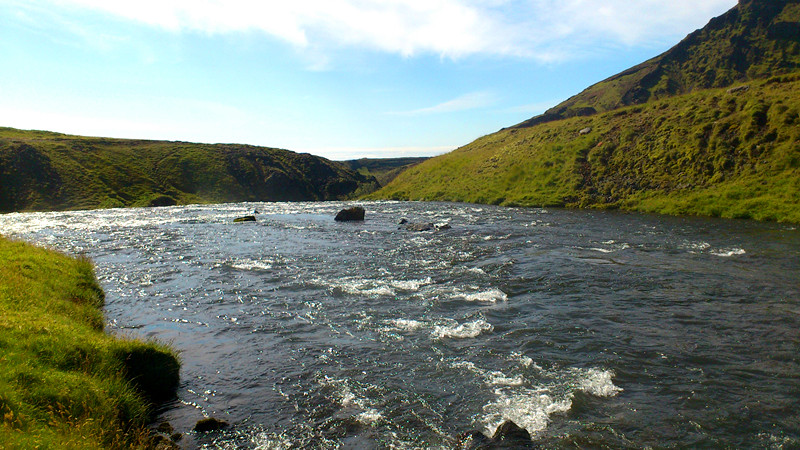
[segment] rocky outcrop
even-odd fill
[[[341,210],[335,217],[335,221],[365,221],[365,211],[363,207],[355,206],[357,207],[353,207]]]

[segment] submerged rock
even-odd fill
[[[406,224],[405,229],[408,231],[413,231],[417,232],[426,231],[430,231],[434,229],[434,223],[412,223],[410,224]]]
[[[210,417],[199,420],[194,427],[194,431],[199,432],[204,432],[215,431],[223,429],[228,427],[229,423],[223,420],[212,417]]]
[[[234,219],[235,224],[236,223],[243,222],[254,222],[256,221],[256,217],[252,215],[246,215],[248,216],[239,217]]]
[[[491,439],[491,442],[518,445],[532,445],[532,439],[530,433],[525,429],[520,427],[510,420],[505,420],[497,429],[494,435]]]
[[[165,422],[160,423],[156,429],[157,432],[166,434],[168,435],[174,432],[174,429],[170,423],[165,421]]]
[[[365,215],[365,211],[363,207],[355,206],[357,207],[353,207],[341,210],[335,217],[335,221],[364,221]]]
[[[406,224],[405,229],[408,231],[420,232],[425,231],[437,231],[451,229],[451,226],[447,223],[441,223],[437,224],[430,222],[426,223],[414,223]]]
[[[534,443],[529,432],[515,424],[513,421],[505,420],[497,429],[493,436],[489,438],[480,431],[474,430],[459,434],[456,438],[456,448],[466,450],[510,449],[529,449],[535,447]]]
[[[176,450],[180,448],[174,441],[169,438],[159,434],[151,437],[148,447],[157,450]]]

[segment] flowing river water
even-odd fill
[[[107,328],[111,333],[168,342],[180,352],[183,364],[178,399],[162,407],[159,417],[184,433],[183,448],[452,448],[456,434],[476,428],[489,435],[506,418],[529,430],[538,447],[660,447],[799,448],[800,440],[800,231],[789,225],[606,212],[507,208],[466,204],[367,202],[365,222],[337,223],[332,218],[345,203],[257,203],[1,215],[2,233],[94,259],[99,280],[106,292]],[[225,419],[233,425],[222,433],[200,434],[189,431],[204,415]],[[411,233],[397,226],[402,217],[414,222],[450,223],[451,229]],[[259,209],[258,222],[233,224],[232,219]]]

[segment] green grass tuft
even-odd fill
[[[85,259],[76,259],[23,243],[0,238],[0,421],[0,448],[143,448],[149,445],[146,425],[149,419],[151,401],[164,399],[174,394],[177,385],[179,364],[175,353],[163,345],[111,337],[103,332],[102,306],[104,295],[95,279],[91,263]]]

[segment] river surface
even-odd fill
[[[670,447],[799,448],[800,439],[800,232],[790,225],[604,212],[506,208],[465,204],[362,202],[368,213],[363,223],[337,223],[332,218],[345,203],[258,203],[1,215],[2,233],[93,258],[106,294],[107,329],[114,334],[165,341],[180,351],[183,364],[178,399],[164,406],[159,415],[185,434],[183,448],[451,448],[458,433],[476,429],[490,435],[507,418],[526,428],[541,447]],[[189,432],[197,419],[213,415],[233,424],[225,433],[202,435]],[[449,230],[414,232],[399,229],[398,220],[451,224]],[[233,218],[259,209],[256,223],[232,223]]]

